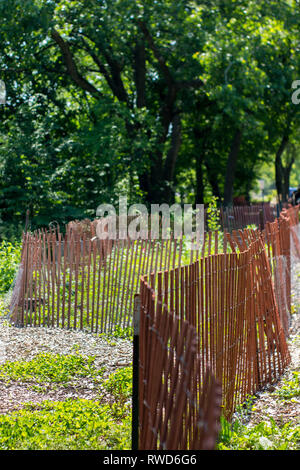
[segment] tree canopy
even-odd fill
[[[213,194],[223,205],[231,204],[234,197],[244,195],[248,200],[264,161],[274,166],[277,192],[285,200],[292,166],[297,167],[300,105],[292,103],[292,82],[300,78],[300,6],[298,1],[270,0],[263,2],[248,0],[173,1],[87,0],[11,0],[0,2],[0,78],[5,82],[7,94],[6,105],[1,105],[0,148],[0,217],[2,225],[23,222],[25,211],[30,209],[34,226],[46,225],[53,220],[63,222],[77,217],[92,216],[101,202],[116,202],[120,194],[127,195],[129,202],[204,202]]]

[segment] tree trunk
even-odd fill
[[[204,184],[203,177],[204,179],[203,170],[203,158],[206,148],[206,143],[205,139],[206,129],[203,133],[195,126],[193,130],[195,141],[194,149],[196,150],[195,161],[196,179],[195,204],[204,204]]]
[[[138,175],[140,188],[144,194],[144,199],[145,203],[149,205],[153,203],[157,203],[166,202],[165,200],[161,202],[162,196],[164,193],[164,187],[163,170],[161,162],[162,158],[162,154],[161,151],[157,151],[154,155],[152,152],[151,157],[146,154],[143,158],[149,158],[150,162],[150,167],[148,171],[143,172]]]
[[[289,185],[291,168],[290,167],[286,167],[284,168],[283,169],[283,180],[282,187],[283,189],[282,202],[287,202],[289,197]]]
[[[146,64],[145,45],[143,40],[139,39],[137,41],[134,53],[135,65],[134,73],[136,89],[136,104],[138,108],[146,107],[146,96],[145,92],[146,92],[145,88],[146,78]]]
[[[279,200],[283,200],[284,196],[285,197],[284,193],[285,191],[283,185],[283,181],[284,179],[283,174],[284,172],[282,162],[282,155],[285,149],[288,142],[288,136],[284,135],[282,139],[279,147],[276,153],[275,160],[275,180],[276,188]]]
[[[204,190],[203,173],[202,160],[201,156],[196,156],[196,187],[195,204],[203,204],[204,200]]]
[[[214,196],[218,199],[222,198],[221,197],[220,189],[218,184],[216,172],[213,170],[207,158],[204,157],[204,162],[207,172],[207,177],[212,190]]]
[[[288,144],[287,148],[286,149],[287,154],[285,155],[287,156],[286,161],[286,165],[282,167],[283,173],[283,179],[282,183],[283,189],[283,199],[282,197],[283,202],[287,202],[289,197],[290,175],[292,168],[293,165],[296,159],[296,150],[293,144]]]
[[[164,166],[164,177],[165,193],[166,203],[170,203],[174,197],[173,180],[174,182],[175,168],[177,159],[180,148],[181,142],[181,118],[179,113],[176,113],[172,121],[172,126],[171,145],[166,158]],[[157,177],[157,175],[154,176]]]
[[[235,175],[237,161],[241,143],[242,133],[241,129],[237,129],[234,135],[230,152],[228,156],[226,172],[225,180],[224,193],[224,199],[223,203],[225,207],[232,203],[233,191]]]

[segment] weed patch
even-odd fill
[[[299,450],[300,431],[300,427],[294,427],[291,423],[287,423],[279,427],[271,417],[270,423],[262,422],[252,427],[244,425],[237,421],[232,424],[228,424],[223,418],[221,422],[222,428],[217,446],[217,450]]]
[[[85,357],[80,355],[70,354],[66,355],[49,353],[40,353],[29,361],[20,361],[6,362],[0,365],[0,379],[7,381],[34,382],[40,384],[51,382],[61,384],[67,384],[75,378],[85,377],[89,377],[96,381],[100,379],[103,374],[103,369],[97,370],[94,365],[95,357]]]
[[[118,405],[113,406],[103,405],[99,402],[81,399],[58,402],[45,401],[41,404],[28,404],[21,410],[8,415],[0,416],[0,450],[77,450],[82,449],[93,450],[114,449],[119,450],[130,449],[130,415],[124,416]],[[119,420],[122,415],[122,421]]]

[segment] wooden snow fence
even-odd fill
[[[244,249],[238,252],[214,254],[196,261],[190,265],[176,268],[172,270],[146,276],[141,281],[141,314],[148,316],[150,307],[155,310],[154,318],[160,323],[166,311],[195,328],[197,339],[197,355],[200,389],[205,386],[205,378],[210,370],[222,389],[222,403],[224,415],[229,419],[239,403],[243,402],[248,395],[252,395],[266,385],[276,381],[288,364],[290,359],[285,336],[278,312],[269,261],[260,236],[253,231],[243,237]],[[152,288],[153,301],[149,303],[149,295],[144,287],[148,285]],[[230,242],[235,249],[235,242],[230,237]]]
[[[264,230],[236,230],[205,233],[203,245],[200,250],[187,253],[183,240],[122,240],[98,240],[94,223],[86,224],[87,229],[68,227],[63,236],[57,228],[50,231],[41,230],[23,235],[22,258],[11,301],[11,322],[18,326],[54,326],[64,328],[78,328],[94,332],[112,332],[119,328],[130,329],[133,325],[134,298],[138,292],[140,299],[140,365],[139,410],[140,436],[139,444],[141,449],[191,449],[214,448],[221,409],[226,418],[230,419],[237,406],[249,396],[278,379],[290,361],[286,340],[289,333],[289,318],[291,306],[291,243],[299,250],[299,241],[293,229],[299,226],[299,206],[284,209],[278,219],[264,224]]]

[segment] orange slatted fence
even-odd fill
[[[273,222],[277,216],[277,210],[276,206],[273,206],[268,203],[262,204],[256,204],[250,205],[235,206],[224,208],[220,208],[220,223],[223,230],[229,231],[243,229],[251,225],[256,225],[258,229],[260,227],[262,229],[267,222]]]
[[[134,297],[139,292],[141,305],[140,396],[140,449],[192,449],[213,448],[216,440],[218,418],[220,410],[220,388],[222,392],[222,411],[229,420],[237,406],[249,396],[278,379],[290,361],[286,339],[289,334],[291,303],[291,249],[300,261],[299,228],[299,206],[285,208],[274,221],[264,220],[264,229],[234,228],[220,232],[206,232],[201,249],[188,251],[184,240],[122,240],[98,240],[95,222],[85,221],[83,225],[70,224],[63,235],[57,227],[23,235],[22,258],[11,300],[11,322],[19,326],[42,326],[83,329],[94,332],[112,332],[118,328],[131,329],[133,324]]]
[[[182,321],[172,313],[168,312],[165,306],[155,299],[152,289],[146,282],[141,282],[141,297],[143,301],[141,310],[140,333],[139,415],[140,419],[139,450],[214,450],[219,428],[219,422],[221,411],[221,388],[208,369],[203,383],[200,383],[200,362],[197,352],[197,337],[195,329],[186,321]]]
[[[284,333],[280,320],[273,287],[271,270],[267,255],[260,234],[251,232],[243,237],[244,250],[240,252],[214,254],[198,260],[190,265],[152,275],[150,282],[158,303],[163,305],[178,318],[193,326],[197,333],[201,384],[204,384],[208,366],[222,387],[224,416],[230,418],[238,403],[242,402],[249,394],[253,394],[267,384],[277,380],[290,360]],[[141,300],[142,310],[147,310],[147,300],[142,297],[145,290],[141,290]],[[233,249],[235,242],[230,239]]]
[[[102,332],[111,331],[117,326],[124,329],[132,327],[133,298],[139,287],[140,275],[155,271],[170,269],[181,262],[182,240],[101,240],[94,236],[90,238],[86,232],[68,231],[64,237],[57,229],[50,232],[40,231],[25,234],[23,238],[22,258],[18,283],[15,287],[11,303],[11,316],[13,324],[22,325],[54,326],[61,327],[88,329],[94,332],[98,331]]]
[[[58,228],[47,231],[43,230],[23,235],[22,259],[11,301],[11,317],[14,323],[20,325],[37,325],[87,328],[93,331],[112,331],[116,326],[127,328],[132,326],[133,297],[138,290],[139,279],[141,275],[178,268],[174,275],[184,279],[189,265],[204,259],[207,264],[210,255],[227,254],[243,251],[245,244],[242,234],[248,231],[216,232],[206,232],[201,250],[186,251],[182,240],[99,240],[96,236],[95,222],[86,222],[78,227],[69,225],[63,237]],[[290,289],[291,255],[291,242],[300,256],[299,240],[294,229],[299,227],[299,207],[293,207],[283,211],[278,219],[271,223],[267,223],[262,233],[263,241],[267,247],[268,256],[271,267],[278,309],[285,332],[288,334],[289,314],[291,306]],[[188,295],[186,302],[192,301]]]

